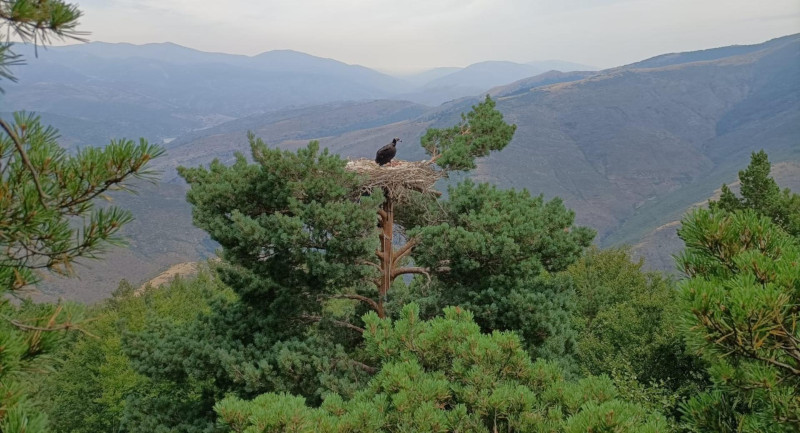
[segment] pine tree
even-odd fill
[[[42,126],[38,117],[32,114],[16,113],[12,125],[0,119],[5,134],[0,136],[0,235],[0,286],[7,290],[15,290],[38,281],[34,270],[45,270],[70,275],[72,261],[80,257],[95,258],[107,244],[119,243],[118,232],[123,225],[131,220],[130,214],[115,206],[96,207],[92,201],[110,190],[129,188],[128,182],[133,179],[149,178],[152,174],[147,168],[147,162],[163,153],[162,149],[145,141],[115,140],[103,148],[86,148],[71,156],[57,144],[57,131],[50,127]]]
[[[800,330],[797,325],[800,319],[800,244],[770,219],[749,209],[731,213],[720,211],[696,210],[683,219],[679,234],[686,244],[686,249],[678,258],[678,263],[689,279],[681,283],[682,309],[685,315],[683,328],[690,348],[702,355],[711,366],[709,371],[714,382],[714,389],[689,401],[683,408],[685,421],[693,432],[792,432],[800,430]]]
[[[216,405],[215,409],[231,431],[264,432],[278,431],[313,432],[522,432],[572,432],[667,433],[668,427],[663,417],[639,406],[616,399],[617,391],[607,377],[592,377],[573,382],[567,381],[557,364],[540,360],[534,363],[523,349],[519,337],[510,331],[482,334],[471,313],[456,307],[445,308],[443,316],[426,321],[420,319],[418,306],[411,304],[402,309],[398,320],[380,319],[373,311],[366,315],[365,345],[368,356],[376,359],[381,368],[367,385],[350,400],[335,394],[327,395],[320,409],[309,408],[302,397],[283,394],[265,394],[248,401],[231,396]]]
[[[13,122],[0,119],[0,297],[0,432],[36,433],[46,430],[46,418],[31,402],[31,376],[52,368],[52,353],[68,338],[63,331],[79,328],[84,310],[75,304],[37,305],[25,300],[17,307],[7,298],[23,287],[38,282],[38,271],[51,271],[70,275],[75,259],[97,257],[106,245],[119,243],[119,229],[132,218],[130,214],[114,206],[101,208],[95,206],[94,199],[113,189],[128,188],[130,179],[148,177],[147,163],[164,151],[142,140],[137,144],[129,140],[115,141],[103,148],[86,148],[74,155],[67,154],[57,143],[57,130],[41,125],[38,116],[16,112]],[[76,6],[62,1],[15,0],[0,2],[0,30],[5,37],[15,36],[33,43],[49,42],[50,38],[77,37],[75,29],[80,13]],[[0,78],[14,80],[10,67],[21,62],[7,38],[0,46]]]
[[[736,196],[727,185],[723,184],[721,198],[717,201],[711,201],[709,206],[713,209],[731,212],[738,210],[750,209],[768,217],[790,234],[800,238],[800,194],[793,193],[788,188],[782,190],[770,175],[771,165],[765,152],[761,151],[752,153],[750,163],[746,169],[739,172],[739,178],[741,189],[741,197]]]
[[[7,295],[38,281],[37,271],[50,271],[71,275],[73,261],[79,258],[96,258],[106,245],[120,243],[119,229],[132,218],[129,213],[113,206],[98,209],[92,200],[111,189],[127,188],[129,179],[148,177],[147,162],[162,153],[162,149],[142,141],[136,144],[129,140],[114,141],[104,148],[88,148],[70,156],[56,143],[57,133],[54,129],[42,126],[35,115],[16,113],[14,122],[10,124],[0,119],[6,135],[0,135],[0,293]],[[15,307],[6,296],[0,304],[0,344],[3,348],[0,358],[0,404],[4,409],[0,414],[0,432],[39,432],[45,428],[44,417],[29,405],[25,383],[29,375],[47,368],[53,360],[48,356],[65,337],[62,331],[80,328],[82,309],[73,304],[45,305],[23,304],[22,308]]]
[[[400,201],[385,188],[370,188],[369,179],[348,168],[346,161],[313,143],[295,153],[272,149],[251,135],[252,164],[241,154],[231,167],[215,161],[207,168],[179,169],[191,188],[187,196],[193,207],[194,222],[222,245],[221,279],[239,295],[239,301],[218,307],[189,327],[158,326],[128,337],[125,348],[139,371],[172,383],[178,397],[173,404],[142,399],[130,402],[131,416],[151,421],[142,431],[160,426],[198,432],[214,424],[213,402],[231,393],[247,399],[265,392],[284,392],[304,397],[312,404],[319,404],[325,394],[334,392],[346,398],[354,395],[377,369],[363,353],[364,314],[371,311],[383,318],[396,317],[409,299],[425,302],[425,318],[439,313],[448,303],[473,308],[484,330],[518,330],[533,354],[555,359],[569,356],[571,339],[566,301],[571,290],[568,279],[556,275],[578,257],[593,235],[589,229],[572,227],[574,215],[557,199],[547,202],[526,192],[504,191],[466,181],[452,187],[447,197],[405,190]],[[488,98],[463,116],[461,125],[443,131],[431,130],[423,143],[440,171],[468,169],[476,158],[507,145],[515,128],[505,123]],[[207,424],[178,425],[166,410],[188,411]],[[410,287],[400,276],[406,273],[417,275]],[[390,242],[387,232],[404,234]]]
[[[416,263],[432,270],[433,282],[423,288],[438,294],[436,308],[457,305],[474,312],[476,320],[484,331],[499,330],[516,330],[532,354],[552,359],[568,357],[574,349],[574,337],[569,317],[572,299],[572,286],[568,277],[558,274],[579,258],[595,234],[587,227],[573,227],[574,213],[566,208],[558,197],[546,203],[542,196],[532,197],[528,191],[501,190],[487,184],[476,184],[468,179],[448,189],[448,199],[441,203],[435,219],[437,223],[414,227],[408,234],[421,240],[413,257]]]

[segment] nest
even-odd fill
[[[374,160],[364,159],[347,161],[346,170],[363,175],[365,180],[361,188],[361,193],[370,193],[376,188],[382,188],[388,196],[398,201],[402,201],[407,198],[410,191],[414,191],[439,197],[441,193],[433,188],[435,183],[445,176],[445,172],[435,168],[434,160],[414,162],[394,160],[389,164],[380,167]]]

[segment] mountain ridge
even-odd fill
[[[549,198],[559,196],[576,212],[577,222],[597,228],[599,245],[640,244],[657,228],[676,220],[688,207],[707,198],[722,182],[730,182],[747,163],[751,150],[766,149],[774,163],[800,161],[800,78],[800,35],[792,35],[756,45],[701,54],[679,53],[668,58],[660,56],[625,66],[598,71],[547,72],[481,91],[479,95],[491,94],[508,122],[518,124],[516,136],[505,150],[481,160],[471,177],[506,187],[524,188]],[[419,160],[426,156],[416,143],[429,127],[447,127],[461,120],[460,115],[483,98],[476,96],[460,96],[436,106],[376,98],[266,109],[225,121],[224,115],[209,121],[202,130],[184,131],[166,146],[169,154],[158,163],[173,183],[169,188],[183,188],[173,172],[176,165],[203,165],[216,158],[228,163],[235,151],[248,153],[246,131],[254,131],[274,148],[295,149],[314,139],[344,157],[373,157],[376,149],[398,135],[405,141],[398,149],[398,159]],[[655,263],[667,264],[671,251],[654,241],[638,247],[636,253]],[[178,102],[166,101],[144,112],[155,123]],[[183,253],[166,261],[195,261],[190,244],[171,240]],[[170,223],[192,227],[185,208]],[[84,125],[98,128],[105,123],[85,118]],[[147,263],[137,262],[137,273],[144,275]],[[137,211],[149,212],[142,203],[133,203]],[[128,93],[112,94],[116,98],[129,98]],[[81,134],[81,128],[75,127],[68,134]],[[58,122],[70,122],[65,114]]]

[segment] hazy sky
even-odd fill
[[[405,72],[439,66],[463,66],[485,60],[523,61],[559,59],[603,67],[612,67],[669,52],[694,50],[734,44],[758,43],[774,37],[800,32],[800,0],[262,0],[84,0],[77,3],[84,12],[81,29],[92,32],[90,38],[97,41],[143,43],[168,41],[200,50],[252,55],[275,49],[291,49],[390,72]]]

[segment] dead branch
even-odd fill
[[[393,266],[396,266],[402,258],[410,254],[413,248],[420,243],[420,239],[417,237],[409,239],[399,250],[395,251],[393,261]]]
[[[407,274],[418,274],[425,275],[430,283],[431,277],[427,268],[419,267],[400,267],[402,268],[397,268],[392,271],[392,278],[395,278],[400,275]]]
[[[358,361],[352,360],[348,361],[353,365],[359,368],[368,373],[373,374],[377,373],[378,369],[374,367],[370,366]]]
[[[372,299],[365,296],[360,295],[356,294],[337,294],[335,295],[331,295],[330,298],[337,299],[346,299],[357,300],[361,302],[365,303],[371,307],[374,311],[379,311],[379,307],[377,302]]]

